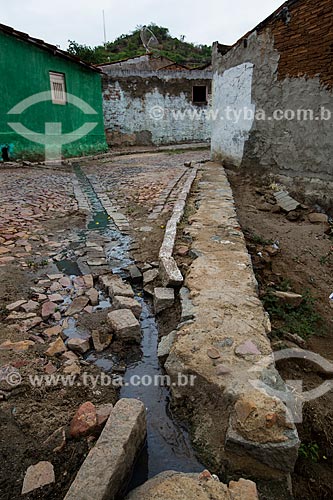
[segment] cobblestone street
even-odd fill
[[[141,329],[154,328],[142,297],[144,293],[149,301],[157,282],[158,254],[173,207],[193,169],[208,158],[208,152],[203,150],[171,150],[164,152],[104,155],[94,160],[86,159],[54,168],[31,164],[2,168],[0,172],[0,276],[1,324],[0,343],[1,369],[0,373],[1,427],[3,434],[15,436],[8,444],[4,481],[9,491],[19,492],[25,472],[37,454],[39,460],[51,459],[60,480],[48,498],[59,498],[71,482],[84,458],[89,442],[72,440],[67,429],[78,407],[89,400],[101,412],[106,404],[116,403],[118,391],[112,387],[98,387],[97,391],[89,387],[36,387],[31,384],[31,377],[56,375],[82,376],[83,372],[98,377],[102,370],[113,374],[125,372],[128,356],[141,360],[139,318],[141,313]],[[120,309],[129,314],[137,333],[128,339],[110,333],[109,313]],[[133,292],[130,285],[143,279],[143,284]],[[169,417],[158,412],[156,417],[162,422]],[[195,469],[195,463],[187,457],[189,470]],[[168,441],[178,440],[179,436],[172,437],[169,430]],[[119,276],[110,275],[111,270]],[[63,452],[53,453],[58,448]]]

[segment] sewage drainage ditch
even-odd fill
[[[123,384],[120,390],[120,398],[137,398],[143,402],[147,410],[147,441],[136,462],[127,492],[162,471],[171,470],[186,472],[201,472],[204,468],[197,459],[191,446],[189,434],[173,416],[169,407],[169,391],[167,387],[160,384],[150,384],[134,385],[129,382],[134,374],[140,377],[147,376],[142,380],[156,380],[156,376],[163,377],[164,373],[158,361],[157,352],[159,336],[158,328],[149,298],[145,294],[142,288],[134,286],[135,297],[142,305],[142,313],[140,319],[142,334],[140,349],[129,349],[124,358],[112,353],[109,348],[101,353],[91,352],[86,356],[86,360],[94,363],[105,372],[111,375],[116,374],[118,365],[124,364]],[[86,231],[81,232],[81,237],[87,239],[89,235],[96,232],[104,238],[108,265],[112,272],[126,278],[126,269],[129,265],[134,263],[129,254],[131,240],[128,235],[120,232],[106,212],[92,185],[80,166],[76,165],[74,170],[82,190],[88,199],[92,210]],[[80,335],[84,337],[85,332],[77,331],[75,320],[69,323],[68,329],[65,333],[70,337]],[[110,307],[110,299],[100,291],[99,304],[94,310]],[[66,271],[66,266],[62,262],[62,270]]]

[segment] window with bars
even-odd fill
[[[54,104],[58,104],[65,105],[66,103],[66,94],[65,79],[65,75],[61,73],[50,72],[50,83],[51,87],[52,101]]]

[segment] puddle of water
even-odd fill
[[[62,272],[70,276],[71,275],[80,275],[82,274],[79,268],[79,267],[75,261],[65,259],[58,262],[56,264],[60,272]]]

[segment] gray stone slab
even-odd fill
[[[135,459],[143,445],[146,437],[146,424],[145,407],[141,401],[134,399],[120,399],[113,409],[101,435],[96,444],[91,450],[79,471],[64,500],[115,500],[121,492],[131,473]]]

